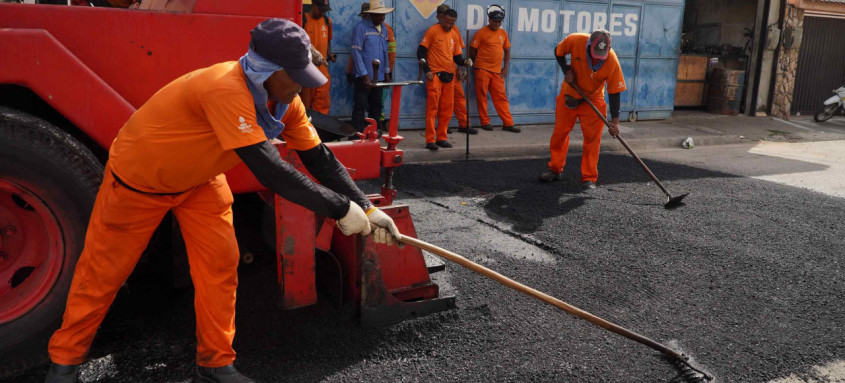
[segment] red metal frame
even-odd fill
[[[301,22],[301,0],[198,0],[191,12],[181,13],[119,9],[2,3],[0,10],[0,84],[16,84],[30,89],[106,150],[126,120],[156,91],[174,79],[188,72],[220,62],[238,59],[247,49],[250,29],[268,17],[282,17]],[[431,282],[420,250],[376,245],[359,236],[346,237],[338,232],[333,222],[292,203],[275,198],[277,233],[277,268],[283,307],[294,308],[317,303],[315,248],[335,254],[342,268],[345,298],[359,303],[367,301],[368,313],[378,304],[401,308],[406,300],[433,300],[438,294],[437,286]],[[376,179],[385,167],[385,181],[381,195],[370,196],[373,203],[386,208],[406,235],[416,235],[406,207],[391,206],[396,195],[392,182],[393,170],[404,162],[403,152],[396,147],[403,138],[397,134],[401,87],[395,86],[393,96],[389,134],[382,137],[388,145],[381,147],[373,119],[359,141],[327,144],[355,180]],[[233,193],[261,192],[266,190],[242,164],[226,173]],[[281,156],[307,174],[295,154],[282,143],[277,143]],[[422,312],[434,309],[419,309],[426,304],[417,304],[415,310]]]

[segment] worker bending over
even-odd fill
[[[234,368],[235,309],[239,252],[233,226],[232,209],[233,197],[223,173],[243,162],[263,185],[282,197],[336,221],[344,235],[368,235],[375,224],[375,242],[390,244],[398,232],[391,218],[371,204],[311,126],[298,94],[302,87],[318,87],[328,81],[311,62],[307,32],[288,19],[265,20],[252,30],[249,51],[238,61],[224,62],[183,75],[157,92],[130,117],[111,146],[103,180],[88,227],[84,249],[76,266],[61,327],[51,338],[48,350],[53,363],[46,378],[47,383],[75,382],[99,326],[117,292],[132,271],[157,226],[169,210],[178,220],[185,242],[195,293],[197,353],[195,382],[253,382]],[[306,169],[323,185],[315,183],[284,160],[270,140],[280,136],[298,154]]]
[[[555,124],[550,143],[551,160],[548,164],[548,170],[539,176],[540,182],[553,182],[558,180],[565,164],[569,141],[569,135],[577,119],[580,123],[584,138],[581,168],[581,181],[585,189],[594,189],[598,176],[597,168],[601,137],[604,123],[573,87],[577,85],[604,116],[607,108],[604,98],[605,83],[609,94],[611,121],[608,131],[614,138],[619,132],[620,93],[627,89],[617,56],[611,47],[611,35],[607,30],[599,29],[590,34],[576,33],[570,34],[555,47],[555,56],[565,75],[561,90],[556,100]],[[568,64],[565,55],[571,55]]]

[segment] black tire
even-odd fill
[[[814,116],[814,120],[817,122],[823,122],[828,120],[834,116],[839,112],[840,108],[839,104],[829,104],[827,105],[823,105],[817,112]]]
[[[19,315],[17,311],[8,309],[6,323],[0,323],[0,355],[4,355],[0,367],[0,379],[16,376],[48,361],[46,346],[50,336],[60,325],[67,295],[76,262],[83,247],[87,226],[98,188],[102,180],[103,167],[91,151],[65,132],[43,120],[9,108],[0,106],[0,184],[13,185],[31,193],[30,198],[38,198],[38,204],[51,214],[49,219],[60,230],[52,231],[49,238],[59,244],[42,252],[35,251],[48,259],[62,258],[55,268],[59,272],[39,286],[51,286],[32,299],[33,306]],[[15,198],[15,194],[0,194],[0,196]]]

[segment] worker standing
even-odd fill
[[[472,39],[469,54],[475,63],[474,70],[476,101],[479,113],[481,128],[489,131],[493,131],[487,109],[487,95],[489,90],[495,109],[503,123],[503,130],[515,133],[522,131],[515,126],[509,108],[504,79],[508,72],[510,59],[510,43],[507,32],[501,28],[505,15],[504,9],[498,5],[491,5],[487,11],[489,24],[476,32]]]
[[[565,164],[569,141],[569,135],[577,119],[580,123],[584,138],[581,168],[581,181],[585,189],[595,189],[598,176],[597,168],[601,138],[604,122],[595,113],[572,86],[577,85],[602,113],[606,115],[607,105],[604,100],[605,84],[609,95],[611,121],[608,129],[611,136],[615,137],[619,131],[619,114],[621,99],[620,93],[627,89],[617,56],[611,47],[611,33],[600,28],[591,34],[577,33],[570,34],[555,47],[555,56],[565,75],[561,90],[556,100],[555,125],[550,142],[551,159],[548,165],[549,170],[538,176],[541,182],[551,182],[559,180]],[[565,55],[570,55],[571,59],[568,64]]]
[[[388,30],[382,25],[388,12],[392,12],[393,8],[386,7],[384,0],[370,0],[370,8],[364,12],[368,17],[363,19],[353,28],[352,51],[354,82],[355,87],[352,116],[352,124],[359,133],[365,130],[365,109],[370,118],[377,119],[381,116],[383,104],[383,87],[373,87],[372,84],[382,81],[390,81],[391,77],[388,53]],[[373,60],[379,60],[378,73],[374,73]]]
[[[467,102],[464,90],[464,84],[467,80],[468,76],[468,72],[465,67],[455,66],[455,78],[459,80],[453,81],[454,87],[454,115],[458,122],[458,129],[459,133],[477,134],[478,130],[471,127],[467,128],[467,121],[468,115]],[[450,9],[450,5],[442,4],[436,8],[436,17],[439,22],[442,18],[446,10]],[[465,48],[463,37],[456,24],[452,30],[460,44],[461,49]],[[447,133],[452,133],[450,128]]]
[[[464,59],[459,41],[452,29],[457,18],[457,12],[452,9],[447,9],[438,23],[429,28],[422,39],[417,51],[417,59],[425,59],[427,63],[424,69],[428,80],[426,86],[427,91],[426,116],[426,148],[430,150],[437,150],[441,147],[446,148],[451,148],[452,144],[448,142],[447,128],[453,112],[454,90],[455,65],[472,67],[472,60],[468,58]]]
[[[328,80],[325,84],[317,88],[303,88],[301,95],[302,101],[307,109],[312,109],[324,114],[328,114],[331,106],[330,100],[331,82],[331,78],[329,73],[328,62],[336,62],[336,55],[332,54],[331,47],[331,43],[333,32],[332,20],[325,14],[331,10],[328,0],[313,0],[311,10],[303,16],[303,28],[307,33],[315,50],[320,53],[321,60],[315,63],[322,73]]]
[[[196,330],[197,341],[195,382],[253,382],[234,368],[235,309],[239,253],[233,225],[232,210],[233,197],[223,173],[243,162],[261,183],[280,196],[324,216],[337,220],[338,228],[346,235],[370,233],[372,224],[376,243],[392,243],[398,231],[388,215],[372,206],[328,148],[320,142],[298,95],[302,87],[316,88],[328,81],[312,63],[309,52],[310,41],[305,31],[287,19],[267,19],[252,30],[248,52],[238,61],[224,62],[183,75],[158,91],[129,118],[114,140],[88,228],[84,248],[75,269],[61,328],[54,333],[48,346],[52,363],[46,379],[46,383],[76,382],[80,363],[84,362],[98,328],[116,294],[133,269],[166,212],[172,211],[180,226],[185,241],[195,292]],[[321,186],[283,160],[270,139],[283,138]]]

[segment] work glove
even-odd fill
[[[310,47],[312,63],[316,66],[319,66],[327,62],[326,61],[320,52],[312,45]]]
[[[471,58],[467,58],[464,62],[465,66],[468,67],[472,67],[473,65],[473,60]]]
[[[465,82],[467,82],[466,81],[468,77],[468,70],[465,68],[460,68],[459,71],[459,77],[460,81]]]
[[[350,200],[348,211],[345,216],[337,221],[337,225],[344,235],[351,235],[356,234],[367,235],[371,233],[370,221],[368,219],[367,215],[360,206]]]
[[[398,229],[391,217],[376,207],[371,207],[366,214],[369,221],[371,223],[375,226],[373,232],[373,238],[376,243],[392,246],[397,240],[400,234]]]

